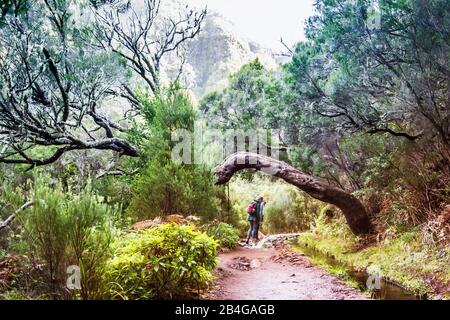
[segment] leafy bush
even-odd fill
[[[114,227],[112,227],[110,223],[104,221],[104,224],[89,229],[88,235],[84,243],[84,250],[79,262],[81,274],[81,289],[79,293],[79,297],[84,300],[99,299],[104,297],[104,287],[105,289],[104,276],[107,259],[112,256],[111,243],[116,235]]]
[[[212,237],[219,242],[219,245],[223,248],[227,248],[231,249],[234,248],[239,240],[239,231],[232,226],[226,223],[218,223],[220,224],[210,226],[207,231],[207,234]]]
[[[151,97],[143,93],[138,94],[143,105],[144,123],[135,123],[130,134],[140,147],[142,154],[139,160],[140,173],[133,183],[132,188],[133,197],[127,211],[132,217],[139,220],[174,214],[189,215],[195,215],[209,220],[217,215],[219,211],[219,204],[215,194],[218,188],[214,184],[211,169],[205,166],[178,164],[172,161],[172,151],[177,142],[172,140],[172,132],[177,129],[184,129],[192,132],[194,128],[194,123],[197,118],[197,114],[189,95],[182,91],[175,82],[156,97]]]
[[[49,185],[49,180],[44,177],[38,177],[30,189],[34,205],[21,214],[18,219],[22,222],[24,229],[23,236],[36,260],[46,262],[47,280],[52,295],[57,296],[62,294],[66,276],[66,268],[70,265],[79,265],[81,270],[81,290],[78,294],[81,298],[86,299],[98,298],[101,294],[101,284],[104,264],[109,255],[109,249],[114,230],[114,223],[118,212],[115,208],[99,202],[96,197],[90,193],[89,187],[79,195],[75,195],[70,192],[64,192],[59,182],[54,182]]]
[[[58,294],[60,287],[58,284],[63,282],[64,270],[64,262],[67,258],[68,230],[70,225],[68,222],[66,198],[64,193],[60,188],[56,188],[46,185],[42,178],[37,180],[33,188],[33,206],[21,215],[24,225],[25,236],[30,246],[32,251],[38,259],[45,262],[47,271],[47,281],[53,294]]]
[[[218,201],[215,197],[215,189],[214,182],[210,170],[206,168],[197,166],[187,166],[175,164],[170,162],[165,165],[162,165],[156,161],[152,161],[136,181],[134,188],[134,196],[127,211],[132,217],[140,220],[145,219],[153,218],[157,216],[165,216],[173,214],[180,214],[186,216],[191,215],[195,215],[207,220],[211,219],[219,212]]]
[[[279,188],[281,192],[278,193],[276,197],[274,197],[266,207],[265,211],[266,211],[265,217],[266,221],[265,226],[265,230],[270,233],[285,232],[301,232],[309,229],[314,222],[314,220],[319,214],[321,208],[324,204],[312,198],[289,186],[284,186]]]
[[[99,203],[95,197],[86,193],[84,193],[79,196],[75,196],[68,204],[67,212],[68,226],[67,231],[70,256],[74,263],[80,266],[81,276],[81,291],[79,292],[81,299],[95,299],[102,296],[102,281],[105,263],[111,252],[110,247],[115,231],[114,224],[118,216],[118,210],[105,204]]]
[[[165,224],[153,229],[149,229],[142,232],[128,234],[115,243],[115,255],[107,262],[106,278],[108,285],[108,298],[117,299],[168,299],[190,297],[197,291],[207,286],[212,278],[212,270],[216,265],[217,242],[204,233],[194,231],[192,227],[173,224]]]

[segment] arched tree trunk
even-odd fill
[[[331,186],[316,178],[308,175],[283,162],[264,156],[253,153],[242,152],[231,155],[222,164],[215,168],[213,172],[217,180],[216,183],[220,185],[228,182],[236,172],[245,169],[255,169],[280,178],[302,190],[314,198],[334,205],[341,209],[352,232],[357,235],[369,234],[371,230],[371,224],[364,206],[357,198],[341,189]]]

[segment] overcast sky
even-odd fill
[[[242,34],[247,36],[251,39],[267,47],[280,51],[282,47],[279,42],[281,35],[287,44],[292,45],[304,38],[303,29],[304,20],[313,14],[313,4],[314,0],[187,0],[188,3],[194,6],[203,6],[207,5],[208,9],[216,11],[220,13],[235,24]]]

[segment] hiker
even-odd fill
[[[258,212],[257,218],[257,222],[255,228],[256,228],[255,233],[256,241],[259,241],[259,229],[260,225],[263,221],[264,217],[264,205],[265,207],[266,202],[263,197],[260,197],[259,199],[260,205],[259,214]]]
[[[248,235],[247,236],[246,244],[249,244],[250,238],[254,239],[254,240],[258,241],[258,236],[259,224],[261,220],[262,216],[261,215],[261,206],[263,199],[263,197],[258,197],[250,203],[247,209],[249,225]]]

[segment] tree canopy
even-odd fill
[[[200,29],[206,11],[196,12],[188,9],[176,18],[160,16],[160,0],[146,0],[143,13],[138,14],[128,1],[103,1],[99,2],[64,0],[47,1],[10,1],[5,3],[0,31],[0,162],[17,164],[44,165],[57,161],[66,151],[91,149],[111,150],[120,154],[135,157],[140,151],[125,139],[124,134],[129,117],[139,113],[140,106],[130,78],[143,80],[142,89],[156,95],[160,87],[159,75],[162,57],[168,53],[180,49],[184,42],[194,37]],[[123,119],[111,119],[109,111],[117,104],[121,105]]]

